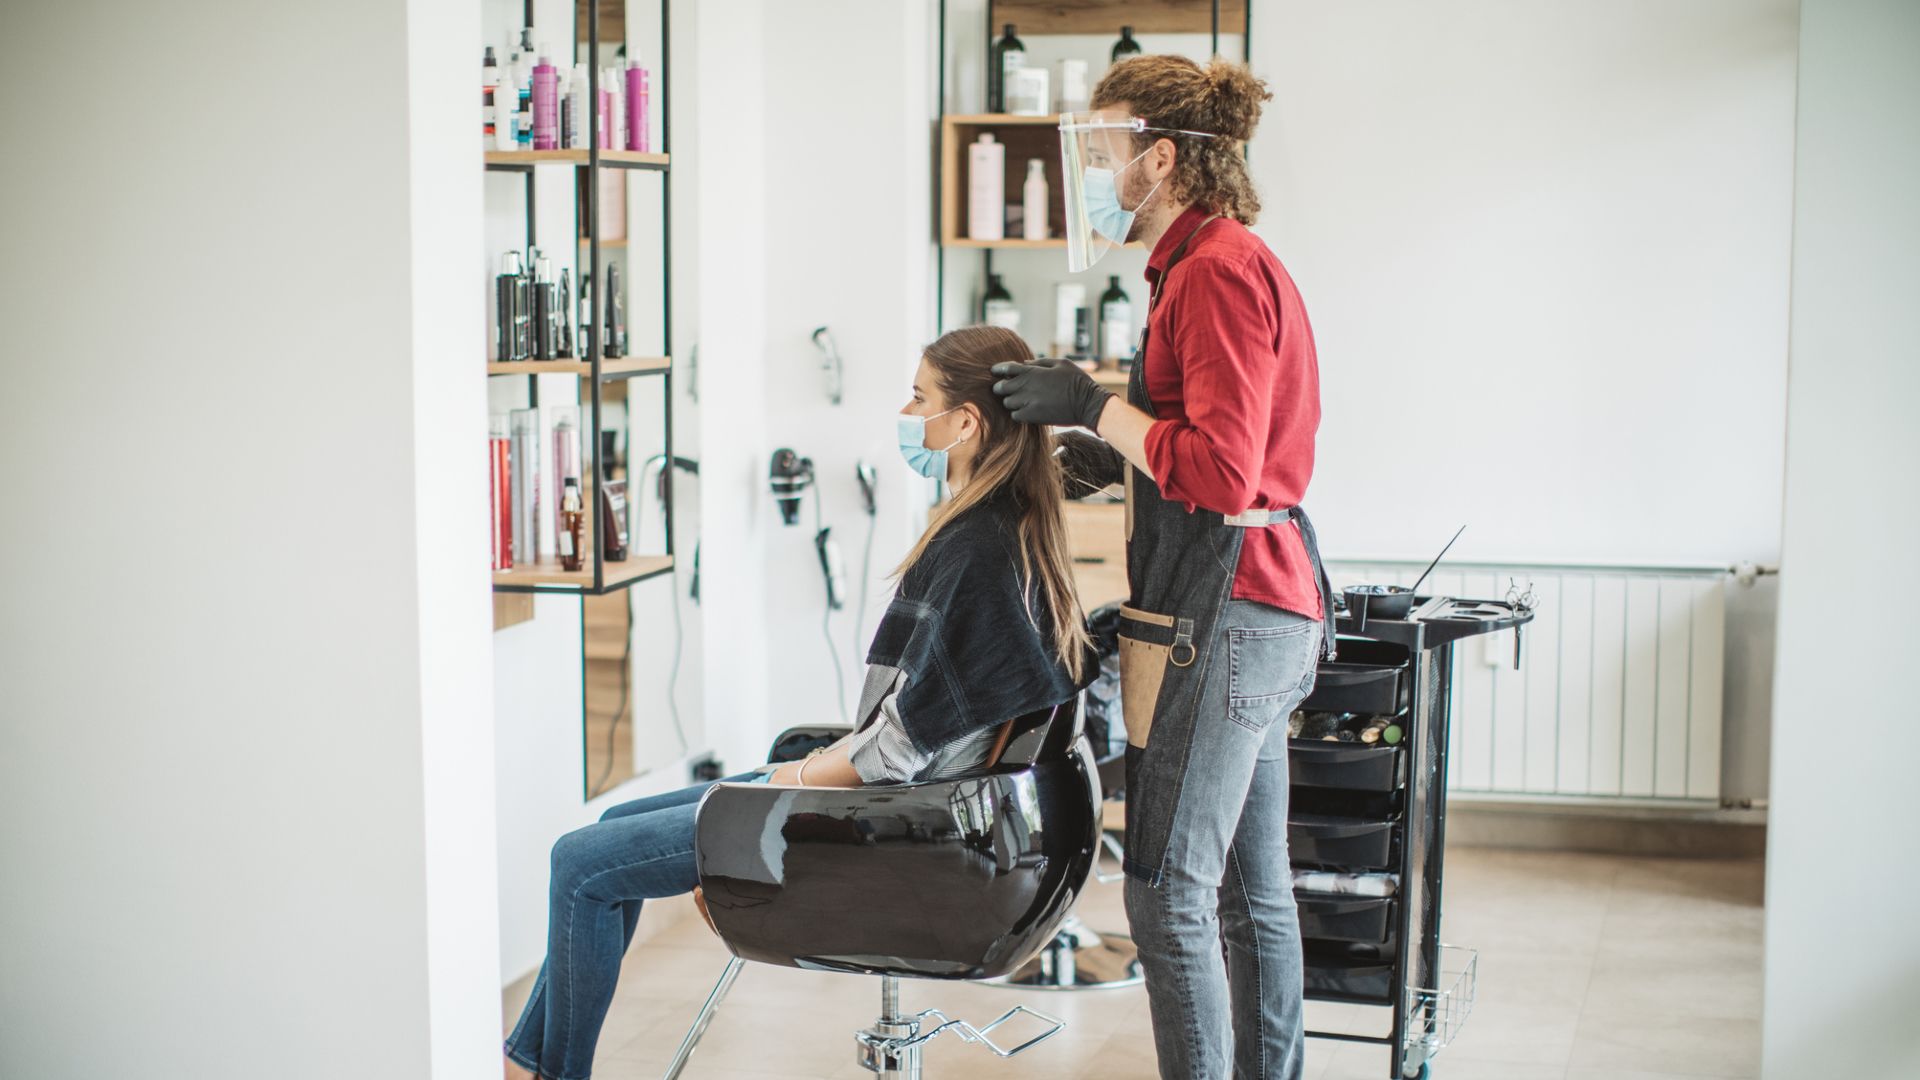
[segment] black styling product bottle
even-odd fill
[[[1100,356],[1103,361],[1110,361],[1123,368],[1130,365],[1133,352],[1130,299],[1121,287],[1119,275],[1111,275],[1109,286],[1099,299],[1099,320]]]
[[[534,269],[532,289],[533,303],[532,331],[534,344],[533,357],[538,360],[552,360],[558,357],[558,344],[555,336],[558,324],[558,315],[556,311],[556,287],[552,277],[551,260],[534,249],[532,262]]]
[[[526,329],[528,314],[528,292],[521,255],[517,252],[507,252],[502,258],[501,270],[496,280],[496,308],[498,339],[498,360],[504,362],[526,360]]]
[[[1111,62],[1116,63],[1130,56],[1137,55],[1142,52],[1142,48],[1133,37],[1133,30],[1131,26],[1122,26],[1120,39],[1112,48],[1110,58]]]
[[[592,271],[582,272],[578,294],[578,310],[575,326],[578,337],[577,355],[583,359],[591,358],[593,346],[592,334],[595,327],[593,309],[594,281]]]
[[[995,113],[1005,112],[1009,69],[1016,71],[1025,66],[1025,45],[1016,37],[1014,24],[1005,24],[1003,37],[992,47],[992,59],[989,75],[989,111]]]
[[[605,272],[606,286],[605,304],[606,322],[602,356],[614,360],[625,355],[626,329],[624,321],[624,301],[621,291],[621,282],[617,264],[609,264]]]
[[[571,309],[570,272],[567,268],[561,268],[557,290],[556,321],[556,336],[558,344],[557,356],[563,359],[572,357],[574,352],[572,326],[570,316]]]

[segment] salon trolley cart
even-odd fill
[[[1391,1026],[1385,1036],[1309,1030],[1307,1036],[1378,1044],[1399,1049],[1390,1056],[1388,1080],[1429,1076],[1428,1061],[1458,1033],[1473,1005],[1476,973],[1474,952],[1440,943],[1453,643],[1465,638],[1511,629],[1517,663],[1522,625],[1533,618],[1530,609],[1505,603],[1422,596],[1405,619],[1388,620],[1338,613],[1338,658],[1321,663],[1314,691],[1301,706],[1306,712],[1352,714],[1357,721],[1391,716],[1404,734],[1395,744],[1290,739],[1289,849],[1296,870],[1395,875],[1398,884],[1388,896],[1295,890],[1305,959],[1305,991],[1307,1000],[1376,1006],[1391,1010]]]

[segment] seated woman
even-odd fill
[[[1031,361],[1022,339],[1004,328],[974,327],[947,333],[925,350],[899,424],[901,452],[915,472],[947,481],[951,493],[897,572],[897,592],[876,632],[854,733],[808,758],[728,778],[733,781],[831,787],[950,778],[982,767],[992,750],[999,726],[1011,718],[1069,700],[1097,670],[1071,578],[1053,439],[1043,427],[1014,423],[992,390],[994,363]],[[614,806],[596,823],[564,835],[553,848],[549,912],[549,950],[523,1014],[505,1044],[508,1079],[581,1080],[589,1075],[597,1038],[644,900],[689,893],[697,884],[694,848],[696,806],[707,784]]]

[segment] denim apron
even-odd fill
[[[1214,648],[1216,626],[1231,594],[1246,528],[1297,523],[1320,587],[1324,620],[1323,655],[1332,658],[1334,641],[1331,591],[1310,521],[1300,508],[1249,511],[1231,518],[1163,497],[1155,481],[1129,464],[1126,470],[1126,543],[1130,598],[1120,611],[1119,638],[1122,707],[1128,742],[1126,754],[1126,872],[1152,887],[1162,884],[1166,849],[1181,797],[1193,735],[1198,724],[1225,721],[1226,702],[1201,702],[1199,693],[1220,650]],[[1152,417],[1155,413],[1144,383],[1152,314],[1161,292],[1195,235],[1220,215],[1206,219],[1175,248],[1150,297],[1147,319],[1129,377],[1127,401]]]

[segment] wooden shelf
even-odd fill
[[[527,169],[539,164],[571,164],[582,168],[590,164],[589,151],[585,149],[515,151],[490,150],[485,152],[485,164],[488,169],[501,170]],[[601,167],[666,171],[669,166],[669,155],[662,153],[604,149],[598,153]]]
[[[1187,33],[1196,34],[1212,33],[1212,0],[1156,0],[1147,4],[1136,0],[996,0],[992,8],[994,24],[1015,23],[1017,36],[1063,34],[1110,36],[1117,40],[1121,25],[1131,26],[1135,34]],[[1246,24],[1246,0],[1219,0],[1219,24],[1222,35],[1244,32]]]
[[[562,569],[557,559],[539,561],[531,566],[493,572],[493,584],[496,589],[527,591],[567,591],[594,592],[591,556],[591,552],[580,571],[567,571]],[[604,563],[604,592],[610,592],[671,571],[674,565],[673,557],[661,555],[630,555],[625,561]]]
[[[487,371],[488,376],[513,376],[569,374],[579,376],[591,375],[591,363],[577,360],[546,361],[488,362]],[[601,361],[601,381],[665,373],[671,371],[671,359],[667,357],[629,357]]]
[[[1103,367],[1091,373],[1093,380],[1098,384],[1107,388],[1123,391],[1127,388],[1129,379],[1129,372],[1111,368]]]

